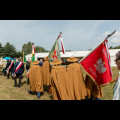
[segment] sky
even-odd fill
[[[110,38],[108,40],[108,46],[116,46],[120,45],[120,20],[0,20],[0,44],[1,42],[3,46],[8,42],[11,44],[13,44],[17,50],[17,51],[21,51],[24,43],[27,44],[30,40],[30,42],[34,42],[34,46],[39,46],[43,47],[47,50],[51,50],[52,47],[60,32],[62,32],[62,36],[65,49],[68,50],[76,51],[79,50],[84,50],[93,49],[101,42],[107,37],[107,35],[111,33],[115,30],[117,30],[115,34]],[[60,49],[62,49],[61,46],[60,39],[59,41]]]

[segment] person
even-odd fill
[[[79,63],[77,63],[78,61],[78,59],[74,57],[71,57],[66,60],[70,63],[69,64],[67,67],[68,79],[67,84],[68,82],[68,91],[70,99],[71,100],[85,100],[87,96],[87,93],[85,85],[83,76],[81,68]]]
[[[86,74],[85,82],[87,93],[87,99],[90,100],[101,100],[102,96],[103,96],[102,87],[97,86],[93,80],[87,75]]]
[[[119,71],[119,75],[115,81],[114,79],[115,83],[113,89],[113,100],[120,100],[120,73]],[[120,51],[116,53],[116,57],[115,62],[117,66],[118,70],[120,70]]]
[[[44,65],[43,64],[43,60],[41,58],[38,64],[40,66]]]
[[[3,71],[5,77],[6,75],[6,69],[7,61],[3,60]]]
[[[48,56],[44,58],[45,62],[44,60],[43,67],[43,77],[44,75],[43,79],[44,78],[43,82],[45,83],[42,83],[46,86],[49,86],[47,92],[49,92],[50,95],[51,91],[51,87],[50,74],[50,65]]]
[[[60,59],[54,59],[56,60],[52,60],[54,61],[49,63],[52,65],[51,74],[51,84],[52,90],[53,100],[70,100],[69,95],[68,97],[67,85],[68,87],[67,83],[67,79],[66,75],[67,73],[65,67],[61,66],[62,61],[58,60]]]
[[[14,65],[13,72],[12,73],[15,78],[15,80],[14,78],[15,82],[14,87],[17,87],[18,86],[20,89],[21,85],[21,81],[22,73],[24,73],[24,64],[22,63],[20,58],[18,58],[18,62],[16,62],[15,67]],[[19,78],[19,84],[17,85],[17,78]]]
[[[28,59],[28,61],[26,65],[27,75],[27,84],[29,84],[29,74],[28,76],[30,67],[31,61],[31,59]]]
[[[10,72],[12,77],[12,71],[14,67],[14,63],[10,58],[7,62],[6,69],[5,67],[7,75],[7,79],[9,79],[9,78]]]
[[[43,92],[43,66],[39,66],[38,63],[38,61],[34,61],[33,63],[32,61],[29,71],[29,75],[30,87],[30,91],[28,88],[28,94],[37,94],[37,98],[40,98]]]

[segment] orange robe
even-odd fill
[[[87,95],[86,89],[84,81],[83,76],[81,69],[80,64],[76,63],[73,63],[67,66],[67,78],[68,76],[67,83],[68,83],[67,88],[68,94],[70,99],[73,100],[78,100],[85,99],[85,98]]]
[[[49,61],[44,61],[43,66],[43,77],[44,75],[43,81],[44,83],[42,84],[47,85],[51,85],[50,78],[50,66]]]
[[[97,87],[91,78],[87,75],[86,74],[85,85],[86,83],[87,95],[88,99],[90,99],[92,97],[97,98],[101,98],[103,96],[102,89],[101,87]]]
[[[33,93],[35,91],[38,92],[43,92],[43,69],[42,71],[43,67],[42,66],[34,65],[32,65],[29,70],[29,77],[30,85],[30,89]]]
[[[51,83],[52,89],[53,99],[56,100],[69,100],[68,94],[67,91],[67,84],[66,73],[66,69],[64,67],[60,66],[53,66],[51,72]]]

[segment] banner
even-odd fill
[[[23,63],[26,63],[26,60],[24,50],[23,53]]]
[[[35,60],[35,52],[34,43],[32,43],[32,57],[31,55],[32,59],[32,62],[36,61]]]
[[[58,59],[61,60],[60,51],[59,46],[58,39],[57,39],[54,44],[48,56],[50,62],[54,60],[54,59]]]
[[[95,85],[102,86],[108,84],[112,79],[112,72],[110,64],[110,58],[109,51],[107,47],[107,40],[104,40],[97,48],[96,46],[96,50],[95,48],[85,59],[83,59],[80,63],[88,75],[89,76],[93,79],[92,80],[97,84]]]

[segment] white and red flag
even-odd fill
[[[110,62],[110,56],[109,51],[107,45],[107,40],[104,40],[103,42],[92,51],[91,52],[87,57],[83,58],[84,59],[80,61],[80,63],[88,75],[96,84],[96,85],[101,86],[108,84],[112,79],[112,72]]]
[[[61,43],[62,49],[63,54],[65,54],[65,48],[63,42],[63,38],[62,40],[61,33],[59,37],[61,39]]]

